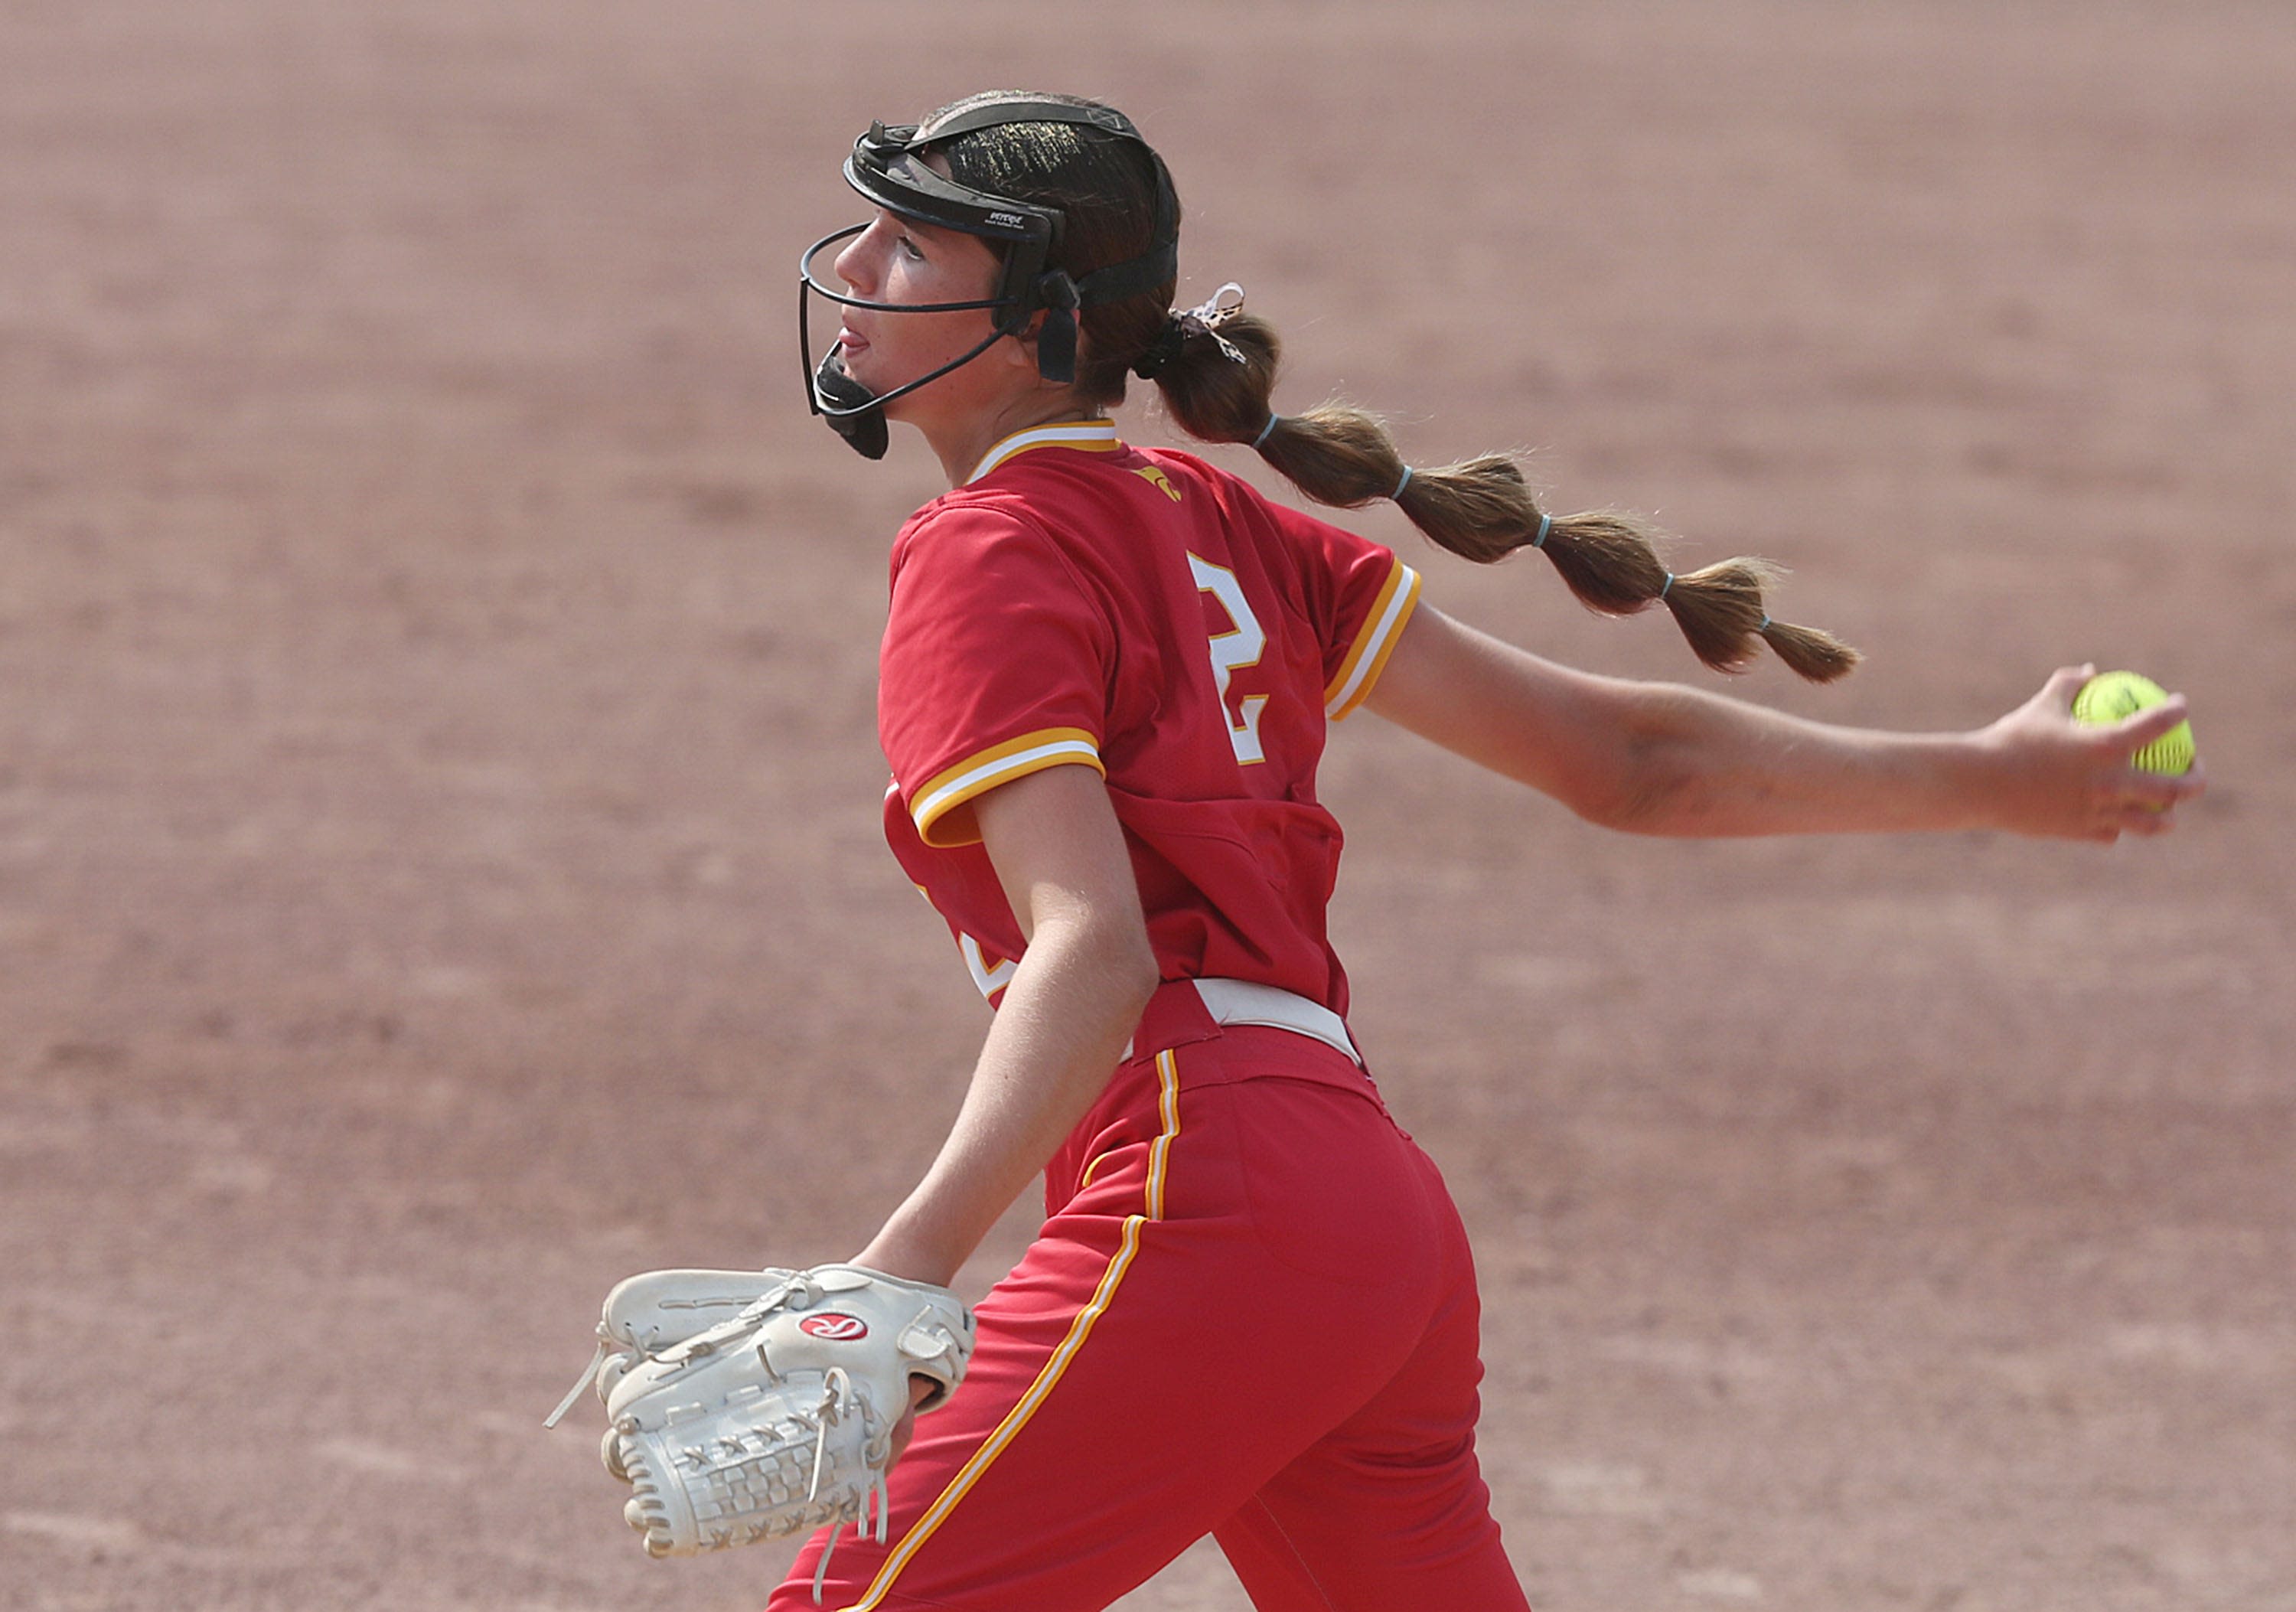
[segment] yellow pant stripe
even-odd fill
[[[1161,1126],[1152,1147],[1144,1213],[1126,1217],[1119,1246],[1086,1305],[1078,1313],[1065,1336],[1022,1396],[889,1557],[865,1595],[843,1612],[870,1612],[881,1603],[912,1559],[1041,1407],[1089,1336],[1098,1319],[1107,1311],[1137,1251],[1144,1226],[1162,1217],[1164,1176],[1170,1146],[1180,1129],[1176,1054],[1168,1049],[1157,1057]]]

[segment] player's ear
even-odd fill
[[[1025,325],[1013,333],[1010,341],[998,343],[992,350],[1003,363],[1024,371],[1036,379],[1039,388],[1050,391],[1067,391],[1074,382],[1051,381],[1043,377],[1040,340],[1048,312],[1040,309],[1029,316]]]
[[[1037,341],[1046,315],[1042,309],[1031,314],[1021,328],[1013,333],[1011,341],[998,343],[993,350],[1003,363],[1036,371],[1038,366]]]

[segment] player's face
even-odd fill
[[[857,296],[894,304],[922,304],[983,300],[993,295],[1002,264],[993,250],[977,236],[923,225],[880,209],[873,221],[839,253],[833,269]],[[855,380],[873,392],[886,393],[961,357],[988,336],[994,326],[990,309],[979,308],[938,313],[889,312],[844,307],[839,337],[844,366]],[[989,364],[992,352],[886,406],[888,417],[908,420],[965,403],[967,395],[1005,366]]]

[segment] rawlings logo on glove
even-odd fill
[[[624,1515],[652,1556],[684,1556],[848,1522],[883,1541],[892,1431],[908,1405],[913,1374],[934,1385],[919,1410],[936,1409],[961,1382],[975,1338],[971,1312],[948,1290],[852,1265],[829,1264],[801,1271],[659,1271],[627,1279],[607,1295],[592,1365],[545,1425],[553,1427],[594,1380],[611,1422],[601,1452],[608,1471],[633,1487]]]

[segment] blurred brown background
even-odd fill
[[[1390,412],[1415,459],[1525,445],[1559,504],[1655,510],[1697,561],[1751,549],[1793,565],[1783,613],[1834,627],[1871,656],[1847,686],[1812,691],[1766,663],[1735,686],[1749,697],[1845,720],[1929,728],[1987,721],[2067,662],[2135,666],[2191,695],[2213,791],[2169,841],[2103,850],[1985,837],[1685,846],[1607,836],[1364,719],[1335,736],[1326,790],[1354,836],[1336,918],[1374,1065],[1398,1111],[1444,1163],[1479,1238],[1488,1301],[1486,1462],[1517,1561],[1542,1608],[2296,1608],[2296,975],[2287,808],[2296,779],[2296,28],[2278,4],[1828,3],[1055,4],[581,0],[0,0],[0,1605],[34,1608],[708,1608],[759,1603],[781,1558],[644,1562],[583,1432],[539,1433],[610,1281],[644,1266],[816,1261],[857,1246],[939,1139],[984,1018],[954,953],[879,844],[872,675],[889,534],[937,481],[914,437],[870,467],[803,414],[791,302],[800,247],[858,215],[835,169],[856,132],[1001,82],[1103,94],[1168,155],[1188,208],[1185,293],[1239,278],[1291,341],[1288,405],[1341,391]],[[1534,557],[1487,574],[1431,553],[1385,508],[1359,519],[1423,567],[1434,603],[1568,661],[1638,675],[1704,679],[1663,621],[1595,621]],[[1200,1550],[1127,1604],[1233,1612],[1234,1582]],[[971,1274],[985,1286],[1029,1230],[1018,1214]]]

